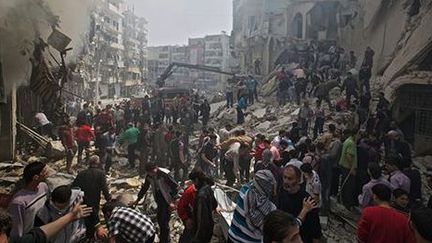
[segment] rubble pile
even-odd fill
[[[276,102],[271,99],[263,100],[248,107],[245,114],[245,123],[241,125],[244,129],[253,133],[265,133],[269,135],[273,135],[277,133],[279,129],[288,128],[289,124],[295,120],[299,110],[297,105],[292,104],[288,104],[282,107],[275,106]],[[212,122],[214,126],[220,128],[227,124],[235,124],[237,117],[236,108],[227,108],[223,105],[213,111],[212,115],[213,117]]]

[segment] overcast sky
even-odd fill
[[[149,22],[148,26],[149,32],[149,46],[162,45],[187,44],[188,37],[200,37],[209,34],[218,34],[225,30],[229,34],[232,28],[232,0],[127,0],[129,5],[135,5],[135,13],[139,16],[145,17]]]

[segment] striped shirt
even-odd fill
[[[262,230],[256,228],[247,222],[246,217],[245,206],[244,201],[246,198],[247,193],[250,188],[250,184],[245,184],[240,190],[239,195],[237,199],[237,205],[233,217],[231,225],[229,229],[229,238],[232,242],[239,243],[260,243],[262,240]]]

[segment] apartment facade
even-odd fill
[[[274,70],[276,61],[280,55],[292,45],[300,43],[305,43],[311,40],[337,40],[339,35],[339,26],[341,23],[341,13],[344,7],[344,3],[349,1],[339,0],[318,0],[314,1],[306,0],[233,0],[233,26],[232,39],[235,55],[239,57],[241,73],[256,74],[254,65],[258,60],[261,64],[262,74],[265,75]]]
[[[89,36],[88,52],[86,56],[82,58],[81,66],[86,66],[82,69],[81,74],[88,82],[84,85],[87,92],[86,97],[96,97],[96,89],[98,86],[99,92],[99,98],[130,96],[141,86],[142,82],[146,80],[148,75],[147,60],[147,50],[148,36],[147,23],[146,19],[135,15],[132,9],[128,8],[124,0],[96,0],[95,8],[91,16]]]

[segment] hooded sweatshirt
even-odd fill
[[[68,205],[62,210],[56,208],[51,200],[47,201],[43,207],[39,211],[36,217],[36,221],[40,220],[40,223],[45,224],[52,222],[72,211],[73,207],[78,203],[82,202],[84,194],[85,193],[78,189],[72,189],[72,193]],[[85,236],[86,228],[83,220],[78,220],[69,224],[62,230],[57,234],[55,238],[51,239],[51,243],[73,243],[77,242]]]

